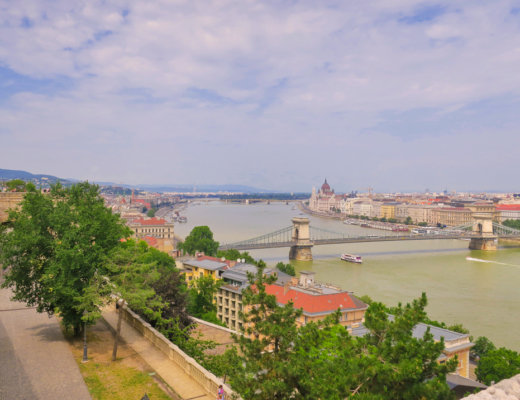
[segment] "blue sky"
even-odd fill
[[[520,0],[430,1],[395,0],[353,1],[134,1],[0,0],[0,167],[81,179],[134,183],[243,184],[276,190],[309,191],[326,177],[337,191],[362,190],[370,186],[376,191],[469,190],[520,191],[517,179],[520,133]]]

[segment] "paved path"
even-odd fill
[[[39,314],[33,309],[25,307],[24,303],[12,302],[9,299],[11,292],[5,289],[0,289],[0,400],[38,400],[61,399],[90,400],[91,398],[78,367],[64,338],[58,322],[55,317],[49,318],[47,314]]]
[[[204,389],[181,368],[125,321],[123,319],[121,329],[121,336],[126,343],[138,353],[163,380],[184,400],[192,399],[195,400],[214,400],[216,395],[209,397],[206,393]],[[103,317],[114,330],[116,328],[118,315],[115,310],[115,307],[111,306],[103,311]]]

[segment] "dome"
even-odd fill
[[[325,181],[321,187],[321,191],[324,193],[326,193],[330,192],[330,188],[329,183],[328,185],[326,178]]]

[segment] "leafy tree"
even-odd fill
[[[5,187],[6,187],[8,191],[17,192],[23,192],[27,190],[27,188],[34,189],[34,185],[31,183],[27,183],[24,181],[20,179],[16,179],[5,182]]]
[[[405,219],[404,224],[409,225],[413,224],[413,221],[411,217],[409,216]]]
[[[219,246],[219,242],[218,242],[213,239],[213,234],[208,226],[198,226],[193,228],[189,235],[185,239],[184,243],[179,243],[179,248],[190,255],[194,255],[198,251],[204,252],[207,255],[214,256],[217,254],[217,250]]]
[[[228,260],[233,260],[244,259],[246,263],[255,264],[256,260],[247,252],[242,252],[241,254],[238,250],[234,249],[230,249],[228,250],[218,250],[217,255],[217,257],[223,257],[227,259]]]
[[[9,213],[8,224],[11,229],[0,237],[0,262],[7,270],[3,287],[12,287],[15,300],[23,301],[32,306],[36,306],[38,312],[59,313],[66,327],[74,327],[76,334],[80,332],[82,320],[93,323],[100,300],[96,295],[103,296],[107,290],[104,278],[107,274],[107,254],[118,245],[121,238],[129,236],[130,232],[119,217],[106,208],[103,200],[99,195],[98,186],[83,182],[64,188],[59,184],[52,186],[49,194],[43,194],[31,187],[25,196],[19,209]],[[85,310],[90,314],[82,317]]]
[[[193,281],[193,285],[190,289],[189,294],[188,310],[191,315],[201,318],[205,314],[210,314],[216,312],[216,306],[213,300],[219,286],[221,285],[222,281],[216,281],[210,276],[205,276]]]
[[[515,351],[501,347],[500,349],[490,350],[482,356],[475,371],[478,380],[490,386],[491,382],[497,382],[501,380],[509,378],[519,373],[520,373],[520,354]]]
[[[428,224],[429,223],[422,221],[424,222],[420,222],[416,225],[423,227],[426,227]]]
[[[147,216],[151,218],[153,218],[154,217],[157,210],[154,208],[152,208],[147,211]]]
[[[487,337],[481,336],[475,340],[475,344],[472,348],[471,351],[471,355],[474,357],[478,357],[480,358],[487,354],[489,351],[497,349],[496,348],[496,346]]]
[[[503,225],[516,229],[520,229],[520,220],[506,220],[502,222]]]
[[[276,268],[282,272],[283,272],[291,276],[295,276],[296,274],[296,272],[293,265],[289,264],[285,264],[282,262],[280,262],[276,264]]]

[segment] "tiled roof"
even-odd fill
[[[229,269],[231,266],[231,264],[235,263],[237,263],[232,260],[225,260],[227,259],[222,260],[222,258],[215,257],[205,255],[199,256],[197,258],[198,261],[208,260],[217,262],[222,263],[226,263]]]
[[[186,266],[191,266],[204,269],[213,271],[225,269],[228,267],[226,263],[209,260],[189,260],[182,263]]]
[[[149,236],[146,236],[142,238],[149,246],[153,247],[157,246],[158,242],[157,238]]]
[[[343,292],[332,294],[315,294],[300,290],[290,287],[285,294],[284,286],[274,285],[266,285],[266,292],[276,297],[278,303],[285,304],[292,300],[295,309],[301,308],[306,313],[313,314],[336,311],[338,308],[342,310],[351,309],[363,309],[368,306],[347,292]]]
[[[167,223],[168,222],[164,219],[159,219],[155,217],[149,219],[141,218],[135,219],[131,222],[134,224],[147,225],[163,225]]]
[[[502,211],[510,210],[513,211],[520,211],[520,204],[503,204],[501,205],[497,205],[496,208],[497,210]]]

